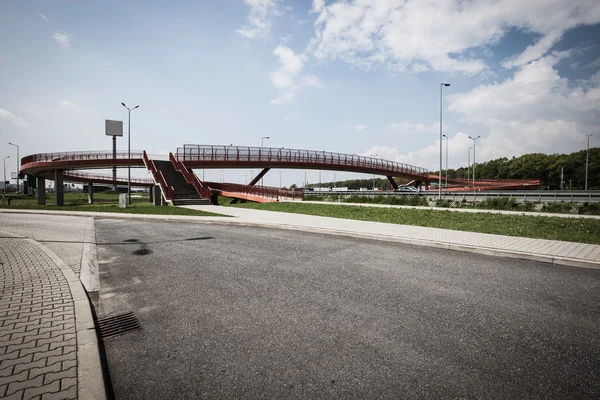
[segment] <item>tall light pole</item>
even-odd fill
[[[467,173],[468,171],[467,182],[467,187],[470,180],[470,150],[474,148],[470,147],[468,149],[468,168]]]
[[[470,139],[473,140],[473,155],[474,153],[473,162],[473,188],[475,191],[475,166],[476,162],[475,158],[476,150],[476,140],[480,138],[482,136],[480,135],[475,138],[469,136]]]
[[[271,138],[269,137],[261,137],[261,158],[262,156],[262,150],[264,146],[264,140],[267,139],[267,140]],[[261,186],[264,186],[263,182],[263,178],[261,178]]]
[[[441,83],[440,86],[440,161],[438,189],[438,195],[439,199],[441,199],[442,177],[441,178],[442,170],[442,94],[442,90],[444,86],[449,88],[450,84],[446,83]]]
[[[4,179],[3,182],[4,193],[3,200],[6,194],[6,159],[10,158],[10,156],[5,156],[3,162],[4,165],[3,172]]]
[[[446,138],[446,159],[445,178],[445,182],[446,190],[447,192],[448,186],[448,136],[444,134],[443,137]]]
[[[587,136],[587,149],[586,162],[585,181],[585,189],[587,192],[588,188],[588,173],[589,155],[589,147],[590,137],[594,134],[585,135]]]
[[[280,178],[279,183],[279,188],[282,188],[282,172],[284,171],[279,171]]]
[[[224,182],[224,170],[220,170],[221,174],[221,180],[223,184]]]
[[[138,108],[140,106],[138,105],[134,106],[136,107],[131,108],[127,107],[124,102],[120,103],[128,110],[128,158],[130,161],[131,157],[130,149],[131,135],[131,129],[130,131],[131,126],[130,121],[131,123],[131,111]],[[132,204],[131,199],[131,167],[132,166],[128,165],[128,204],[130,205]]]
[[[375,174],[373,174],[373,189],[372,189],[374,192],[375,188]],[[377,157],[379,155],[377,154],[372,154],[369,156],[373,157]]]
[[[17,169],[17,193],[19,193],[19,153],[19,146],[10,142],[8,144],[16,147],[17,149],[17,157],[16,161]],[[588,141],[588,149],[589,147],[589,139]]]

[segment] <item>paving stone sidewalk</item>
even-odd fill
[[[30,239],[14,237],[6,232],[0,232],[0,276],[1,280],[0,293],[0,398],[11,399],[77,399],[77,338],[74,301],[67,278],[49,255]]]

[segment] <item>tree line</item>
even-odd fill
[[[576,190],[584,189],[585,183],[586,149],[568,154],[554,154],[532,153],[510,158],[502,157],[475,165],[476,179],[540,179],[540,189],[560,190],[561,186],[561,169],[563,176],[563,189],[567,190],[571,189]],[[588,190],[600,190],[600,148],[596,147],[589,150]],[[355,179],[335,182],[325,182],[320,185],[324,187],[347,187],[351,190],[356,190],[373,187],[373,179]],[[466,167],[448,170],[448,178],[472,178],[473,165],[468,171]],[[391,189],[391,185],[387,178],[375,177],[375,187],[386,189]],[[408,183],[410,179],[394,178],[399,185]],[[311,187],[318,187],[319,183],[307,185]],[[439,171],[432,171],[436,175]]]
[[[573,190],[584,189],[585,184],[586,149],[568,154],[554,154],[530,153],[509,159],[505,157],[496,159],[481,163],[476,163],[475,167],[476,179],[540,179],[542,189],[560,190],[561,186],[561,171],[564,190],[573,189]],[[593,190],[600,189],[600,148],[590,148],[589,155],[588,189]],[[473,167],[468,172],[466,167],[457,169],[448,169],[448,177],[459,178],[467,178],[468,173],[472,180]]]

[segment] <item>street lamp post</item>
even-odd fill
[[[3,200],[6,196],[6,159],[10,158],[10,156],[5,156],[3,162],[3,178],[4,176],[3,185],[4,191]]]
[[[280,178],[279,183],[279,187],[281,190],[282,186],[282,172],[284,171],[279,171]]]
[[[19,146],[10,142],[8,144],[16,147],[17,151],[17,156],[16,163],[17,167],[16,171],[17,175],[17,195],[19,192],[19,159],[20,161],[19,154]],[[589,140],[588,143],[589,145]]]
[[[442,90],[444,86],[449,88],[450,84],[446,83],[441,83],[440,86],[440,161],[438,189],[438,195],[439,199],[441,199],[442,177],[441,178],[442,170]]]
[[[271,138],[269,137],[261,137],[261,158],[262,156],[262,150],[264,146],[264,140],[267,139],[267,140]],[[264,186],[263,182],[263,178],[261,178],[261,186]]]
[[[375,174],[373,174],[373,186],[372,190],[375,191]],[[369,156],[373,157],[377,157],[379,155],[377,154],[372,154]]]
[[[131,126],[130,121],[131,123],[131,111],[138,108],[140,106],[138,105],[134,106],[136,107],[131,108],[127,107],[124,102],[120,103],[128,110],[128,158],[130,161],[131,157],[130,149],[131,137],[131,129],[130,131]],[[130,162],[129,160],[128,171],[128,204],[130,205],[132,204],[131,199],[131,169]]]
[[[223,184],[224,182],[224,170],[220,170],[221,174],[221,180]]]
[[[589,147],[590,137],[594,134],[585,135],[587,136],[587,149],[586,162],[585,181],[585,189],[587,192],[588,188],[588,174],[589,156]]]
[[[468,166],[467,173],[468,171],[467,182],[467,187],[470,180],[470,150],[474,148],[470,147],[468,149]]]
[[[446,139],[446,160],[445,177],[445,182],[446,192],[448,189],[448,136],[444,134],[443,137],[447,138]]]
[[[476,153],[476,140],[480,138],[482,136],[480,135],[475,138],[469,136],[470,139],[473,140],[473,155],[474,153],[473,162],[473,173],[472,171],[473,177],[473,188],[475,191],[475,176],[476,178],[475,171],[475,167],[476,161],[475,157]]]

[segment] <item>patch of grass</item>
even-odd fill
[[[600,221],[589,219],[575,219],[555,217],[477,213],[462,213],[447,211],[408,209],[341,206],[325,204],[309,204],[281,202],[264,204],[248,203],[234,206],[238,207],[312,215],[339,218],[439,228],[522,237],[556,240],[596,244],[600,244]]]
[[[132,194],[132,204],[126,208],[120,208],[118,204],[118,193],[114,192],[94,193],[94,204],[88,204],[87,193],[65,193],[65,206],[58,207],[50,204],[54,203],[54,194],[47,194],[46,199],[47,205],[38,205],[36,199],[25,196],[18,198],[11,199],[11,205],[2,204],[0,199],[0,210],[4,209],[15,210],[19,209],[28,210],[76,211],[77,212],[106,212],[136,214],[163,215],[206,216],[226,216],[219,214],[206,212],[179,207],[167,206],[155,206],[149,202],[148,196],[134,197],[138,194]]]

